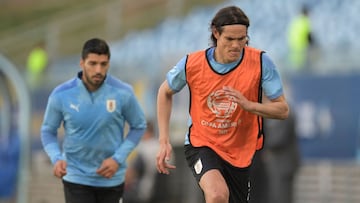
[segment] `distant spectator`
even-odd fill
[[[314,44],[314,37],[312,32],[311,21],[309,17],[309,11],[308,7],[304,5],[301,10],[301,14],[292,20],[289,26],[288,31],[289,58],[290,63],[291,67],[295,72],[304,71],[308,71],[311,67],[309,55],[310,50]]]
[[[29,84],[32,89],[36,88],[41,84],[43,72],[44,72],[48,65],[48,55],[43,43],[42,42],[38,44],[30,51],[30,52],[27,59],[27,65],[26,63],[27,69],[27,79]]]

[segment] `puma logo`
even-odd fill
[[[76,105],[75,105],[71,103],[70,106],[70,108],[75,110],[75,111],[79,112],[79,108],[80,104]]]

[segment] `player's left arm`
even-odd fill
[[[224,86],[223,89],[225,93],[229,98],[231,100],[239,104],[241,107],[243,109],[254,114],[256,114],[265,118],[280,119],[285,119],[288,117],[289,111],[289,107],[285,98],[284,95],[282,95],[274,99],[268,99],[267,102],[260,103],[251,101],[246,98],[241,92],[233,88],[228,86]]]
[[[282,80],[279,73],[278,69],[273,61],[266,52],[261,54],[261,59],[262,76],[261,80],[263,92],[263,101],[260,103],[255,102],[250,104],[250,108],[249,111],[265,118],[282,119],[286,119],[289,114],[289,107],[285,97],[285,94]]]
[[[279,73],[274,63],[266,53],[261,54],[262,60],[262,66],[261,64],[262,71],[262,75],[261,82],[264,95],[262,103],[255,102],[253,101],[249,101],[242,93],[235,89],[231,87],[223,87],[223,89],[230,99],[236,102],[245,110],[250,112],[261,116],[265,118],[280,119],[287,119],[289,112],[289,107],[285,97],[282,81]]]
[[[128,156],[134,149],[138,144],[143,136],[146,129],[146,120],[145,115],[131,88],[131,93],[129,96],[125,106],[122,109],[125,119],[129,125],[129,129],[128,134],[124,137],[124,141],[121,143],[120,147],[116,150],[114,155],[111,157],[119,164],[124,164]]]
[[[261,116],[265,118],[276,119],[285,119],[288,117],[289,113],[289,107],[284,95],[282,95],[277,98],[271,100],[266,98],[264,102],[262,103],[254,102],[250,102],[248,111]]]

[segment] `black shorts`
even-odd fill
[[[65,197],[65,202],[68,203],[121,203],[124,189],[124,184],[112,187],[96,187],[78,184],[68,182],[63,180],[64,189]]]
[[[247,203],[249,200],[249,196],[250,184],[249,179],[250,167],[242,168],[235,167],[230,164],[224,160],[214,152],[211,148],[207,147],[194,147],[191,145],[185,145],[184,147],[185,155],[188,165],[197,181],[199,182],[202,176],[208,171],[212,169],[216,169],[220,171],[224,178],[228,186],[230,193],[230,199],[229,203]]]

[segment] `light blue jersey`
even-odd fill
[[[262,78],[261,80],[262,88],[265,95],[270,99],[275,99],[283,95],[283,88],[281,79],[278,71],[275,65],[268,55],[264,51],[261,55]],[[166,77],[168,84],[172,91],[177,92],[181,91],[187,83],[186,78],[186,72],[185,68],[187,57],[186,55],[167,73]],[[211,47],[213,48],[208,49],[206,55],[209,62],[212,67],[215,71],[219,73],[224,74],[232,70],[239,63],[242,58],[241,56],[237,61],[227,64],[222,64],[215,61],[214,57],[214,53],[215,47]],[[185,144],[189,144],[188,137],[186,134],[185,139]],[[191,126],[192,122],[191,117],[189,117],[188,126]]]
[[[146,121],[145,116],[134,94],[131,86],[109,75],[99,89],[93,92],[89,92],[86,88],[81,79],[81,71],[77,77],[62,84],[55,88],[49,97],[41,130],[41,137],[44,148],[54,165],[59,160],[66,160],[67,164],[67,174],[62,178],[67,181],[80,184],[103,187],[114,186],[122,184],[125,178],[126,160],[131,151],[137,146],[146,128]],[[113,177],[109,179],[102,177],[95,172],[101,165],[104,159],[111,157],[119,163],[119,169]],[[65,133],[61,150],[58,143],[57,132],[62,123]],[[129,130],[126,136],[124,135],[125,122],[129,124]]]

